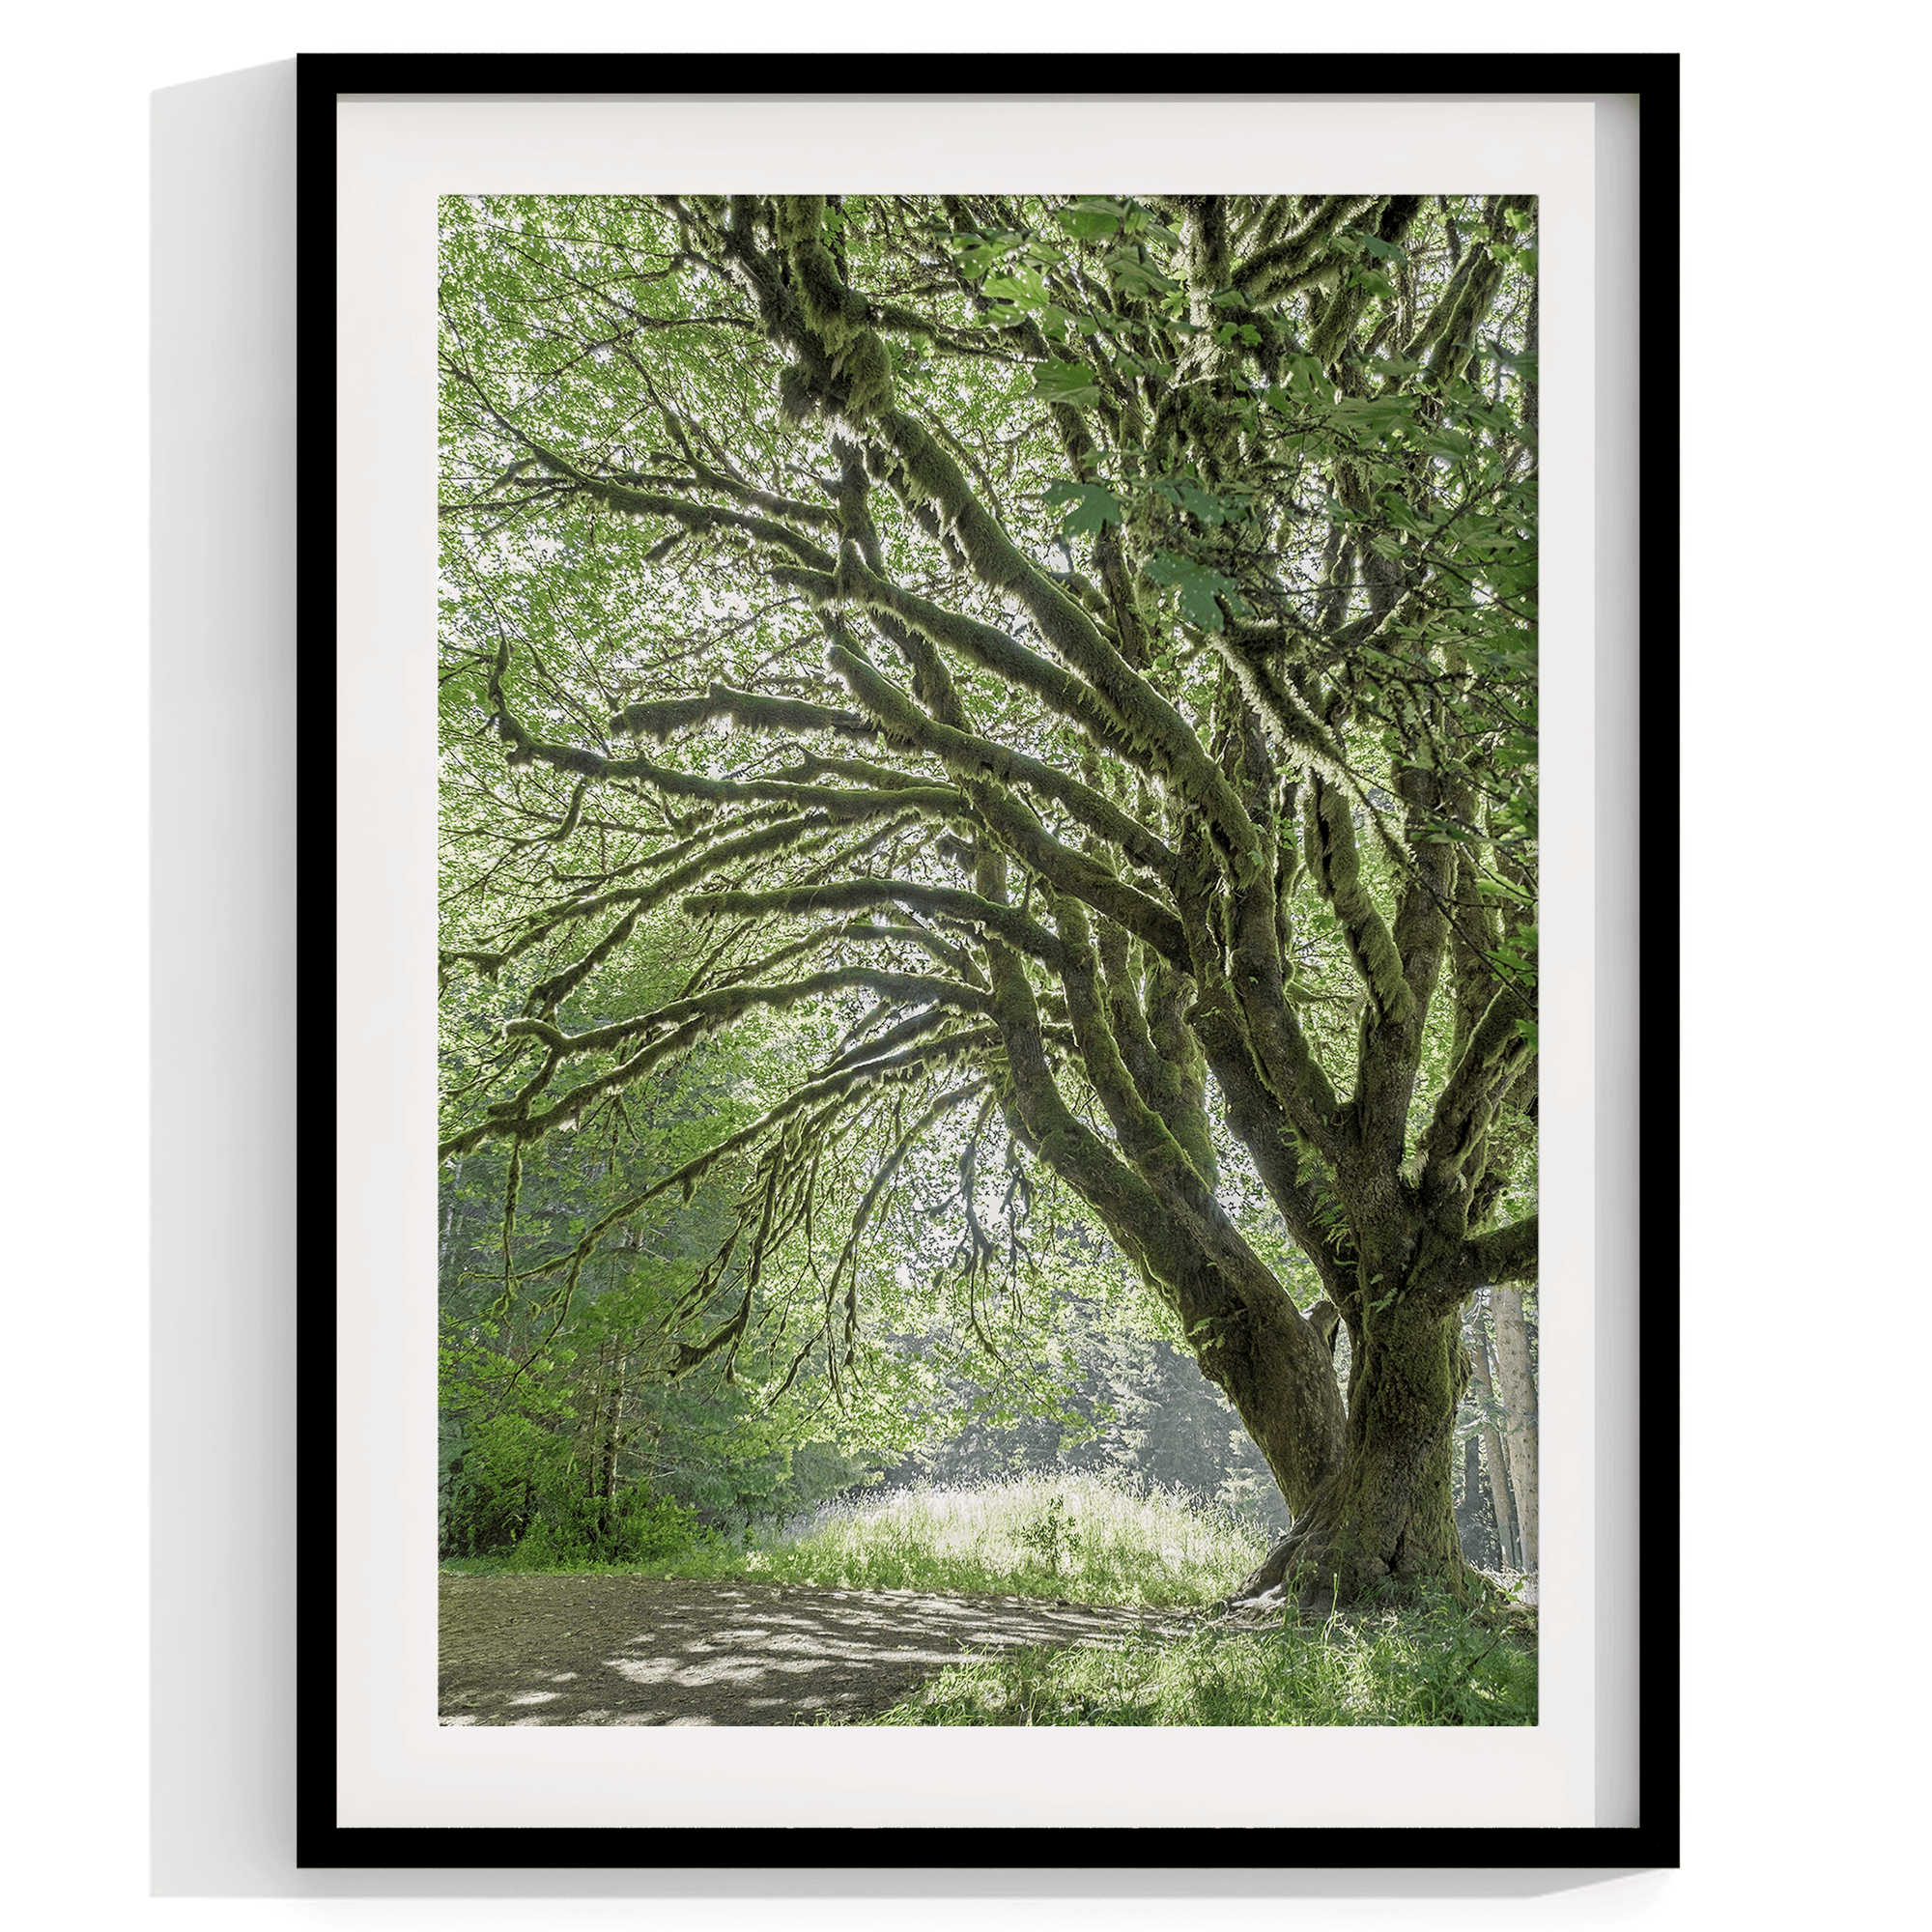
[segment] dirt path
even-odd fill
[[[1180,1631],[1196,1614],[1091,1607],[1009,1597],[824,1589],[800,1585],[564,1575],[440,1577],[440,1720],[446,1725],[764,1725],[843,1719],[885,1710],[951,1662],[1025,1645],[1114,1646],[1132,1629]]]

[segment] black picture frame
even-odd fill
[[[1605,1872],[1678,1864],[1677,1450],[1676,883],[1678,62],[1675,55],[1176,55],[1030,57],[1023,68],[994,56],[786,55],[785,94],[1180,94],[1266,93],[1270,76],[1294,97],[1504,99],[1636,97],[1642,119],[1638,191],[1640,673],[1646,696],[1640,748],[1643,1054],[1640,1251],[1641,1445],[1635,1481],[1643,1578],[1636,1610],[1638,1824],[1590,1828],[987,1828],[867,1829],[370,1827],[336,1823],[336,1384],[334,1121],[329,1106],[307,1102],[299,1141],[304,1236],[300,1282],[300,1678],[297,1862],[303,1867],[618,1870],[1109,1872],[1386,1870]],[[743,61],[723,56],[313,54],[298,58],[301,701],[310,720],[335,716],[336,105],[339,96],[742,95]],[[335,940],[329,891],[302,897],[306,1092],[333,1094],[332,989],[326,967]],[[306,866],[333,880],[334,777],[327,758],[308,759],[300,785]]]

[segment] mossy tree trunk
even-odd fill
[[[868,198],[746,195],[444,206],[449,634],[450,935],[442,965],[509,988],[493,1051],[465,1063],[443,1152],[607,1129],[619,1175],[623,1096],[714,1030],[837,1004],[839,1044],[749,1125],[719,1131],[673,1175],[642,1178],[572,1245],[512,1268],[515,1179],[505,1199],[505,1291],[568,1299],[590,1254],[649,1199],[724,1167],[750,1175],[738,1226],[676,1315],[691,1324],[721,1287],[741,1294],[727,1322],[676,1342],[678,1372],[732,1372],[766,1331],[799,1347],[776,1393],[816,1360],[837,1395],[862,1368],[863,1275],[918,1148],[956,1155],[969,1292],[1021,1236],[1030,1176],[1048,1174],[1081,1202],[1167,1307],[1267,1459],[1295,1520],[1274,1571],[1298,1563],[1355,1593],[1382,1575],[1462,1577],[1450,1504],[1453,1418],[1468,1372],[1459,1314],[1478,1286],[1534,1272],[1537,1224],[1520,1178],[1535,1117],[1534,260],[1528,197]],[[668,1006],[627,1007],[624,959],[640,921],[687,921],[693,979]],[[810,1243],[834,1199],[850,1226],[797,1296],[773,1288],[788,1244]],[[983,1193],[987,1135],[1012,1151],[1004,1198]],[[1352,1364],[1345,1397],[1332,1364],[1345,1326]],[[1297,1259],[1264,1258],[1282,1227]]]
[[[1367,1304],[1358,1331],[1351,1332],[1351,1372],[1345,1423],[1329,1477],[1300,1503],[1291,1529],[1236,1594],[1246,1599],[1283,1587],[1350,1600],[1383,1577],[1434,1577],[1461,1590],[1464,1569],[1454,1511],[1457,1449],[1454,1424],[1472,1368],[1462,1331],[1461,1299],[1450,1283],[1432,1293],[1417,1291]]]

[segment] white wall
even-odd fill
[[[1925,512],[1910,345],[1920,271],[1910,211],[1922,31],[1870,5],[1813,11],[1701,9],[1494,6],[1479,21],[1496,45],[1687,49],[1687,560],[1688,814],[1699,889],[1687,923],[1687,984],[1718,984],[1770,907],[1780,979],[1746,1011],[1688,997],[1686,1361],[1701,1371],[1687,1413],[1686,1870],[1535,1900],[1284,1902],[1281,1918],[1355,1925],[1775,1924],[1887,1913],[1905,1896],[1909,1782],[1894,1767],[1923,1730],[1924,1694],[1908,1681],[1865,1682],[1861,1658],[1909,1657],[1922,1539],[1883,1474],[1917,1467],[1903,1373],[1923,1350],[1922,1258],[1898,1225],[1836,1221],[1830,1205],[1914,1200],[1923,1029],[1915,1018],[1923,863],[1916,851],[1924,630],[1913,581]],[[639,1921],[625,1902],[150,1897],[147,1860],[145,1077],[147,715],[144,303],[151,92],[311,48],[818,44],[828,31],[874,44],[1133,44],[1114,9],[997,5],[916,16],[904,10],[697,13],[587,1],[556,16],[497,2],[185,3],[36,12],[9,33],[8,170],[7,608],[0,685],[7,708],[9,1103],[4,1111],[9,1364],[9,1889],[35,1922],[227,1924]],[[162,980],[157,998],[209,1005],[212,1052],[283,970],[275,753],[259,732],[227,742],[234,768],[165,781],[178,836],[242,777],[260,822],[208,826],[212,847],[256,857],[237,880],[268,977],[205,986]],[[202,1696],[244,1703],[282,1694],[272,1651],[287,1529],[226,1507],[205,1577]],[[1848,1026],[1828,1076],[1846,1149],[1794,1126],[1777,1030],[1827,980],[1882,1032],[1862,1052]],[[1225,45],[1440,45],[1441,12],[1403,2],[1365,18],[1238,4],[1197,18]],[[1828,1438],[1806,1405],[1818,1347],[1864,1353],[1856,1482],[1777,1433],[1792,1417]],[[201,1827],[201,1851],[249,1847],[269,1891],[280,1757],[258,1743]],[[156,1174],[271,1171],[283,1119],[161,1119],[200,1158]],[[210,687],[156,692],[189,708],[156,756],[181,758],[242,694],[222,682],[242,661],[207,639]],[[1054,1923],[1206,1923],[1210,1909],[1148,1897],[1050,1907]],[[213,1503],[191,1472],[233,1452],[213,1436],[176,1440],[161,1531]],[[195,943],[183,909],[215,873],[166,872],[155,963],[178,973]],[[1871,358],[1836,363],[1846,303],[1903,304]],[[649,1908],[652,1925],[770,1923],[773,1906],[685,1901]],[[228,1216],[209,1238],[280,1265],[287,1224]],[[163,1375],[237,1342],[187,1320],[156,1350]],[[228,1382],[241,1410],[275,1398],[245,1374],[247,1347],[276,1358],[279,1317],[268,1308]],[[899,1922],[903,1907],[795,1903],[786,1924]],[[238,1092],[274,1090],[284,1041],[235,1065]],[[287,581],[282,558],[248,559],[248,595],[271,611]],[[1857,945],[1811,937],[1810,918],[1845,909],[1859,921]],[[920,1905],[933,1925],[988,1923],[994,1907]],[[268,717],[285,716],[286,681],[251,659]],[[1821,657],[1858,684],[1854,701],[1810,677]],[[1857,812],[1860,838],[1828,837],[1825,805]],[[247,1480],[271,1498],[287,1476],[270,1459]],[[1048,1908],[999,1907],[1000,1918],[1046,1924]],[[1729,1324],[1744,1304],[1763,1318],[1740,1339]],[[201,1210],[163,1201],[156,1226]]]

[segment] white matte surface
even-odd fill
[[[341,1821],[344,1825],[1593,1824],[1593,110],[1589,105],[1230,101],[848,101],[829,137],[807,102],[346,102],[341,107]],[[1533,1730],[1084,1731],[440,1727],[436,1723],[434,1548],[435,225],[437,195],[450,192],[1097,189],[1532,191],[1543,197],[1543,1722]]]

